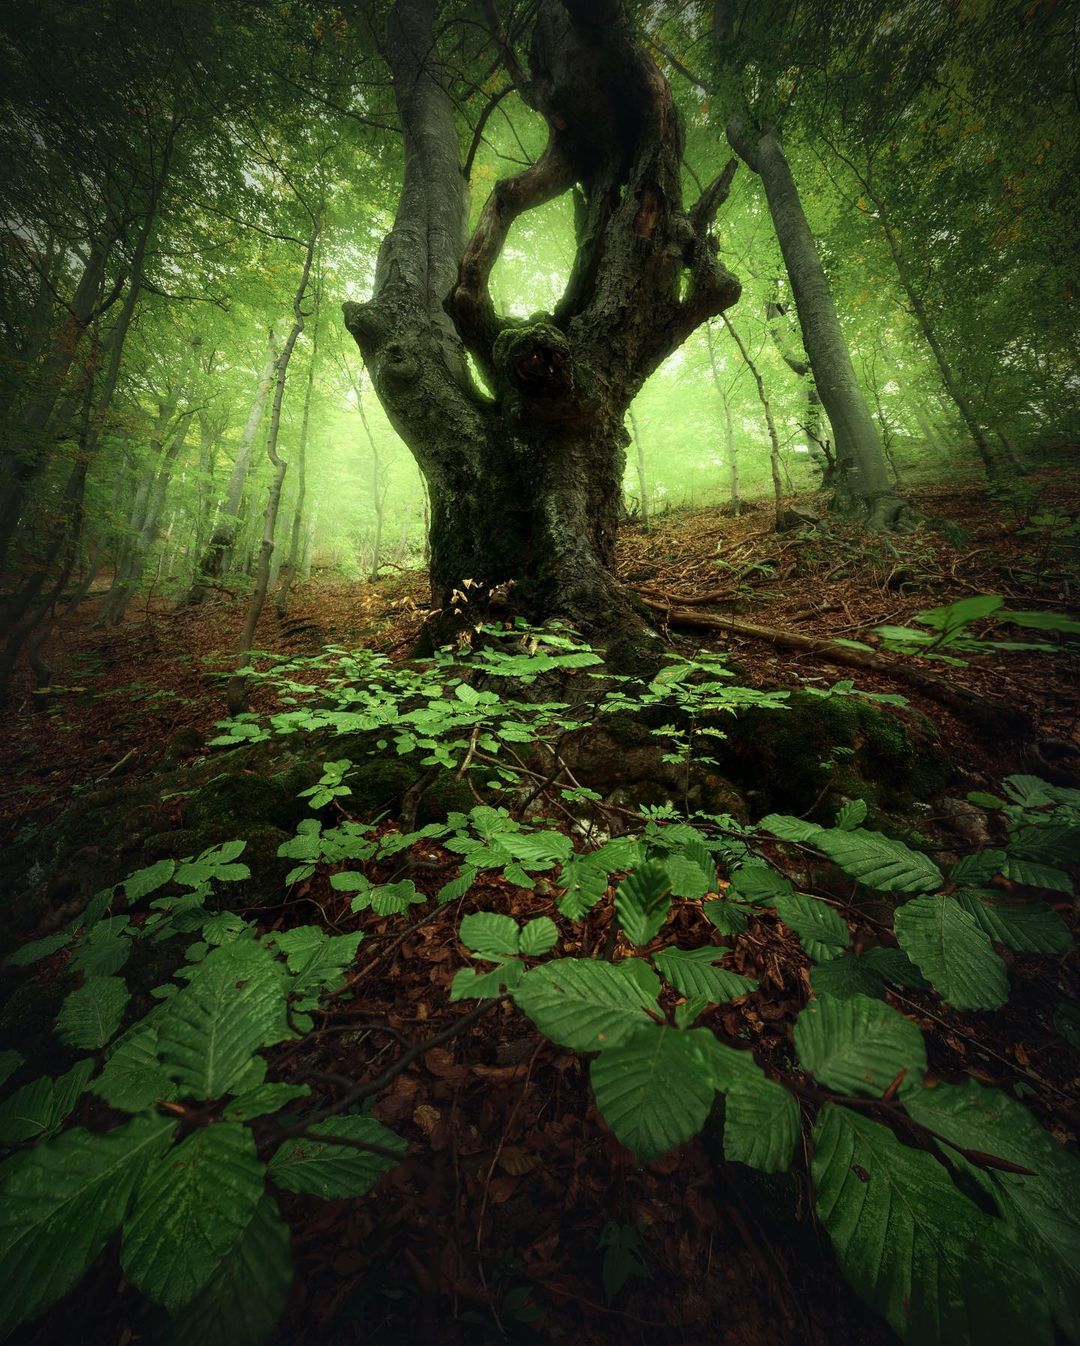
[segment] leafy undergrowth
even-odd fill
[[[724,763],[725,735],[743,715],[793,716],[789,696],[744,683],[716,653],[674,657],[650,687],[594,678],[598,660],[568,633],[509,627],[472,652],[411,666],[342,646],[264,667],[252,712],[189,752],[244,771],[245,753],[309,741],[321,765],[296,802],[304,816],[280,847],[284,888],[251,911],[230,905],[230,886],[250,884],[245,836],[155,860],[98,889],[81,912],[9,959],[25,986],[58,989],[49,1072],[7,1043],[0,1139],[12,1152],[0,1169],[1,1328],[28,1342],[59,1340],[77,1311],[90,1341],[554,1341],[841,1342],[973,1343],[1079,1341],[1080,1162],[1075,1158],[1078,1032],[1072,882],[1080,854],[1080,790],[1005,765],[970,795],[959,832],[927,811],[898,827],[827,764],[820,798],[804,813],[721,811],[690,788]],[[601,794],[581,779],[570,748],[595,723],[632,714],[683,789],[652,805]],[[367,757],[415,762],[419,783],[388,816],[360,809],[355,789]],[[818,669],[811,684],[824,713],[885,689],[836,682]],[[449,776],[473,796],[421,824],[423,788]],[[908,625],[927,594],[861,625]]]

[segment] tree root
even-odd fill
[[[1011,739],[1026,740],[1034,733],[1035,726],[1027,714],[1013,705],[983,697],[965,688],[954,685],[907,662],[886,658],[874,652],[851,649],[829,640],[763,626],[723,615],[703,613],[692,608],[674,606],[643,595],[641,601],[662,613],[668,624],[717,630],[766,642],[778,647],[805,651],[832,663],[883,674],[894,681],[908,684],[970,722]]]

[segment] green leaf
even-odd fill
[[[705,868],[698,862],[683,854],[675,853],[667,857],[664,864],[671,882],[671,891],[674,896],[691,900],[699,899],[716,889],[716,879],[715,864]]]
[[[377,915],[386,916],[404,914],[410,906],[422,903],[427,900],[425,895],[418,892],[412,880],[402,880],[394,883],[372,886],[369,897],[371,907]],[[352,909],[356,909],[355,902]]]
[[[333,937],[317,926],[304,926],[276,934],[273,942],[286,954],[286,965],[295,978],[289,990],[301,997],[314,995],[327,988],[335,988],[343,982],[343,973],[354,961],[357,948],[363,937],[360,931]]]
[[[904,1101],[911,1116],[939,1136],[968,1151],[1003,1160],[1035,1173],[1012,1173],[992,1167],[978,1171],[979,1179],[1024,1248],[1028,1249],[1054,1316],[1071,1341],[1080,1341],[1080,1160],[1060,1146],[1022,1105],[1003,1092],[968,1081],[961,1085],[938,1084],[934,1089],[920,1090]]]
[[[128,901],[133,903],[162,887],[173,878],[176,868],[176,860],[169,858],[165,858],[148,867],[138,870],[127,878],[122,885]]]
[[[747,911],[734,902],[723,899],[703,903],[702,911],[711,924],[723,935],[737,935],[746,929],[749,917]]]
[[[789,880],[770,866],[762,864],[744,863],[736,872],[733,879],[733,887],[738,897],[754,904],[771,907],[779,896],[789,894],[793,891]]]
[[[56,934],[45,936],[24,945],[11,954],[5,961],[5,966],[26,966],[42,960],[71,943],[72,937],[71,932],[65,931]]]
[[[777,895],[774,902],[774,909],[781,919],[798,937],[807,955],[815,961],[824,962],[834,958],[849,946],[851,937],[847,924],[837,912],[823,901],[806,894],[786,893]]]
[[[280,1218],[273,1197],[263,1193],[243,1235],[194,1300],[173,1318],[177,1346],[262,1346],[269,1338],[288,1301],[292,1277],[289,1226]]]
[[[469,914],[462,919],[459,929],[459,937],[462,943],[479,957],[499,961],[516,956],[520,950],[520,932],[516,921],[509,916],[488,912]]]
[[[558,903],[559,914],[571,920],[580,920],[604,897],[608,884],[609,869],[593,856],[575,856],[562,866],[559,883],[566,891]]]
[[[126,1275],[148,1298],[174,1312],[190,1302],[242,1238],[263,1193],[266,1167],[258,1157],[252,1132],[238,1123],[222,1122],[200,1128],[151,1165],[139,1189],[133,1211],[124,1225],[121,1260]]]
[[[840,830],[849,831],[855,829],[865,820],[868,812],[868,805],[864,799],[856,798],[845,803],[839,810],[836,817],[836,825]]]
[[[755,981],[714,965],[724,954],[724,950],[712,946],[690,950],[666,949],[652,956],[658,972],[686,998],[703,998],[709,1004],[722,1004],[755,990],[759,984]]]
[[[87,1058],[78,1062],[60,1078],[41,1077],[21,1087],[0,1104],[0,1143],[9,1144],[35,1140],[52,1132],[69,1116],[87,1085],[94,1068],[94,1060]]]
[[[934,890],[943,884],[943,877],[937,866],[924,854],[912,850],[901,842],[873,831],[857,828],[850,831],[822,830],[822,834],[812,842],[849,875],[868,887],[885,892],[922,892]]]
[[[665,865],[655,862],[647,862],[619,884],[615,896],[616,909],[621,927],[632,944],[639,947],[648,943],[658,932],[666,920],[670,907],[671,881]]]
[[[799,1014],[794,1030],[794,1041],[800,1065],[824,1085],[843,1094],[859,1093],[879,1098],[904,1071],[898,1091],[901,1097],[919,1085],[927,1065],[925,1046],[919,1028],[882,1001],[857,995],[842,999],[827,996],[809,1003]]]
[[[1065,921],[1044,903],[1011,897],[1005,894],[961,893],[956,896],[961,906],[969,912],[990,939],[1015,951],[1041,953],[1066,953],[1073,947],[1073,940]]]
[[[653,1023],[635,1030],[620,1045],[604,1049],[591,1065],[591,1081],[600,1113],[617,1138],[643,1162],[656,1158],[701,1132],[713,1100],[714,1087],[701,1068],[701,1056],[692,1039],[707,1030],[679,1030]]]
[[[986,883],[1003,871],[1007,859],[1004,850],[993,849],[972,854],[963,858],[952,867],[949,873],[949,883],[959,885],[977,885]]]
[[[519,945],[519,953],[525,957],[538,957],[550,951],[558,940],[558,929],[549,917],[540,917],[529,921],[520,932]]]
[[[291,1101],[311,1095],[308,1085],[293,1085],[282,1082],[260,1084],[236,1097],[227,1107],[222,1115],[226,1121],[249,1121],[255,1118],[275,1113]]]
[[[955,1187],[945,1168],[927,1152],[902,1145],[887,1128],[848,1109],[826,1103],[814,1127],[812,1168],[817,1213],[832,1241],[845,1276],[862,1298],[882,1313],[901,1339],[912,1346],[1015,1346],[1016,1341],[1051,1346],[1049,1321],[1030,1262],[1001,1221],[986,1216]]]
[[[56,1032],[60,1040],[73,1047],[94,1051],[104,1046],[118,1030],[130,996],[125,982],[121,978],[109,976],[93,976],[67,997],[56,1020]]]
[[[497,997],[507,990],[512,990],[518,985],[524,972],[524,966],[518,959],[511,959],[487,972],[481,973],[469,968],[462,968],[454,976],[450,990],[450,999],[452,1003],[468,998],[485,999]]]
[[[383,1173],[394,1167],[394,1162],[385,1156],[360,1149],[307,1137],[286,1141],[276,1152],[269,1165],[269,1175],[278,1186],[290,1191],[315,1195],[327,1199],[358,1197],[367,1193]],[[371,1117],[365,1116],[331,1117],[312,1126],[313,1133],[322,1137],[337,1137],[390,1149],[404,1156],[407,1146],[405,1141]]]
[[[1014,882],[1027,886],[1046,889],[1071,895],[1073,891],[1072,881],[1065,872],[1054,866],[1009,854],[1004,869],[1005,876]]]
[[[149,1025],[123,1037],[111,1053],[103,1070],[91,1086],[92,1091],[114,1107],[132,1113],[142,1112],[158,1100],[171,1100],[177,1095],[177,1086],[157,1057],[157,1028]]]
[[[156,1116],[137,1118],[100,1136],[76,1127],[0,1169],[0,1278],[5,1288],[0,1300],[0,1337],[39,1314],[73,1288],[102,1251],[125,1217],[132,1194],[148,1163],[167,1149],[176,1119]]]
[[[725,1097],[723,1135],[724,1157],[770,1173],[786,1171],[790,1166],[795,1145],[800,1133],[800,1117],[797,1100],[786,1088],[766,1076],[749,1051],[735,1049],[720,1043],[711,1035],[698,1039],[706,1071],[714,1085]]]
[[[895,912],[894,929],[901,948],[948,1003],[959,1009],[994,1009],[1004,1004],[1008,996],[1008,980],[1004,964],[976,919],[953,897],[923,896],[906,903]]]
[[[638,985],[633,975],[623,970],[620,964],[566,958],[547,962],[527,972],[513,992],[515,1003],[547,1037],[558,1044],[579,1052],[595,1051],[620,1044],[637,1028],[650,1022],[646,1007],[659,1015],[659,1006]]]
[[[168,1001],[158,1024],[158,1055],[183,1092],[201,1099],[215,1099],[231,1091],[248,1066],[255,1051],[291,1035],[284,1018],[285,991],[282,978],[270,952],[258,943],[244,941],[213,949],[195,973],[188,987]]]
[[[884,998],[886,983],[919,988],[927,984],[901,949],[881,947],[871,949],[860,955],[845,955],[814,966],[811,971],[811,984],[817,996],[829,995],[839,998],[861,995],[877,998]]]

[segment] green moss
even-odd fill
[[[420,801],[417,813],[417,823],[422,826],[432,822],[444,822],[449,812],[456,811],[466,812],[474,806],[476,802],[466,780],[456,780],[452,772],[442,771],[425,791]]]
[[[223,827],[234,836],[245,835],[250,828],[265,824],[272,824],[291,829],[296,818],[302,815],[302,806],[277,783],[261,776],[234,771],[219,776],[206,784],[184,803],[182,810],[183,821],[188,828],[197,829],[207,826]]]
[[[376,757],[357,763],[345,781],[350,791],[344,806],[360,821],[371,821],[380,815],[388,812],[392,814],[399,808],[402,798],[420,777],[422,769],[403,758]]]
[[[856,697],[818,697],[799,692],[791,698],[787,712],[750,711],[740,716],[725,748],[724,773],[755,792],[760,812],[775,810],[802,813],[817,806],[823,820],[830,820],[839,797],[862,799],[873,808],[904,808],[915,799],[928,799],[941,789],[948,775],[948,763],[934,741],[928,722],[910,727],[899,716]]]

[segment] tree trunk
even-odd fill
[[[284,578],[277,595],[276,610],[281,618],[287,613],[291,591],[295,583],[300,552],[301,531],[306,492],[306,461],[309,427],[309,422],[317,349],[319,294],[316,290],[316,301],[314,309],[315,329],[308,370],[297,455],[297,489],[290,531],[289,550],[284,566]]]
[[[740,483],[737,447],[735,439],[730,397],[731,389],[723,386],[716,359],[713,329],[711,323],[707,329],[707,343],[713,384],[722,401],[724,416],[725,451],[729,477],[729,498],[733,517],[738,517],[741,512]]]
[[[937,365],[943,384],[965,423],[988,477],[999,476],[1001,466],[970,401],[958,381],[936,332],[927,307],[917,287],[909,264],[882,200],[867,186],[867,194],[874,204],[902,286],[920,328]]]
[[[225,495],[207,547],[200,561],[197,576],[188,595],[188,602],[194,604],[203,601],[208,586],[203,581],[218,581],[225,572],[239,531],[244,491],[259,430],[262,424],[279,357],[275,347],[275,334],[272,326],[268,335],[268,351],[259,375],[257,387],[230,476]]]
[[[643,531],[649,532],[649,510],[645,455],[635,414],[631,406],[628,415],[631,428],[631,435],[636,454],[636,466],[640,496],[640,520]]]
[[[724,324],[738,347],[741,357],[753,376],[766,421],[770,445],[770,465],[774,496],[775,519],[778,528],[782,509],[782,486],[780,474],[780,445],[771,406],[763,380],[756,364],[752,359],[737,331],[726,315],[723,315]]]
[[[301,278],[293,301],[293,324],[275,366],[274,397],[266,448],[274,472],[269,491],[257,563],[255,587],[251,596],[238,648],[236,671],[227,684],[227,703],[230,716],[247,710],[247,683],[243,671],[250,662],[255,633],[268,589],[277,518],[283,484],[288,464],[277,453],[282,406],[289,363],[297,341],[304,329],[303,299],[306,291],[320,227],[314,221],[307,245]]]
[[[818,394],[832,428],[839,472],[835,505],[845,512],[865,509],[870,527],[894,528],[908,510],[890,483],[879,438],[856,377],[817,247],[805,217],[799,193],[778,136],[767,129],[756,135],[749,133],[740,119],[732,119],[727,126],[727,142],[761,179],[794,296],[804,344]]]
[[[511,581],[518,601],[531,616],[567,618],[630,663],[657,643],[641,610],[619,587],[612,573],[627,437],[623,423],[631,401],[649,374],[703,322],[736,301],[739,284],[719,263],[709,229],[734,173],[734,161],[689,211],[682,206],[679,123],[664,76],[633,38],[621,0],[539,0],[527,74],[501,31],[494,38],[522,99],[548,122],[548,147],[530,169],[495,184],[468,245],[463,247],[467,202],[452,108],[433,38],[434,0],[395,0],[386,44],[403,132],[406,167],[396,220],[380,251],[373,298],[365,305],[347,304],[345,314],[388,416],[416,458],[431,495],[431,579],[437,616],[428,634],[435,639],[483,613],[482,595]],[[487,281],[517,216],[578,184],[582,195],[576,257],[565,294],[554,312],[521,322],[502,319],[495,311]],[[474,387],[465,360],[466,346],[494,392],[493,402]]]

